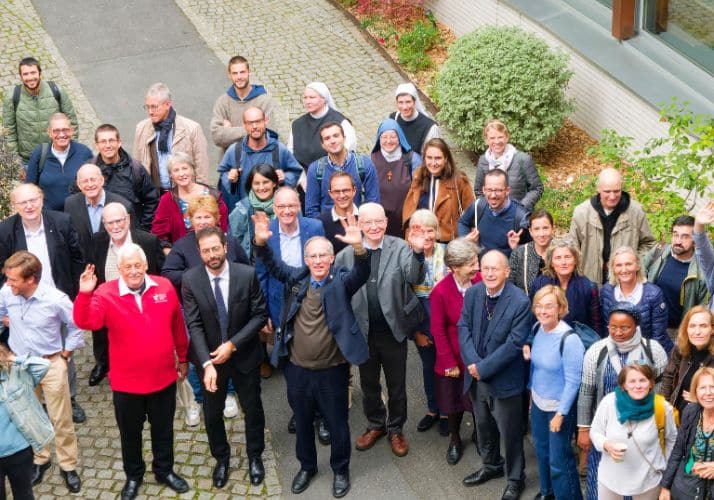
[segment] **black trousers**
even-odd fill
[[[320,411],[331,433],[331,449],[330,464],[335,475],[348,473],[351,454],[351,442],[349,426],[348,397],[349,373],[349,364],[345,363],[329,368],[317,370],[311,370],[288,363],[285,369],[288,400],[295,415],[296,427],[296,455],[303,471],[317,472],[317,456],[315,442],[314,418],[316,410]]]
[[[163,477],[172,472],[174,460],[173,447],[173,424],[176,402],[176,384],[172,383],[164,389],[148,394],[136,394],[114,391],[113,398],[116,419],[120,434],[124,471],[128,479],[138,480],[142,478],[146,469],[142,454],[142,430],[147,417],[149,421],[153,459],[152,464],[152,470],[156,476]]]
[[[522,393],[506,398],[494,398],[489,395],[487,385],[482,382],[472,381],[469,392],[473,405],[473,411],[478,439],[477,448],[485,468],[496,469],[504,466],[504,459],[501,455],[500,448],[502,439],[505,452],[505,476],[509,482],[517,482],[525,479],[524,436]]]
[[[382,429],[386,428],[388,432],[401,432],[407,417],[406,379],[407,341],[397,342],[391,332],[370,332],[368,336],[369,358],[366,362],[359,366],[361,388],[363,392],[363,408],[370,429]],[[381,397],[382,388],[380,382],[380,372],[384,369],[388,395],[388,415]]]
[[[0,458],[0,500],[6,500],[6,494],[5,477],[9,480],[14,500],[29,500],[34,499],[31,482],[32,478],[33,452],[31,446],[5,457]]]
[[[105,367],[105,369],[109,369],[107,329],[104,328],[96,331],[92,331],[93,347],[93,353],[95,360],[95,364],[101,366]]]
[[[223,414],[228,385],[228,378],[232,379],[240,405],[245,415],[245,427],[247,454],[249,459],[260,458],[265,447],[264,433],[265,425],[265,418],[261,398],[261,381],[258,366],[246,374],[241,373],[236,367],[230,358],[224,365],[214,365],[217,372],[217,391],[213,393],[203,390],[203,404],[206,428],[211,454],[218,462],[230,460],[230,446],[227,439]],[[203,370],[199,370],[199,376],[203,379]]]

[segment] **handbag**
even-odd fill
[[[682,461],[680,468],[675,475],[673,483],[670,490],[672,500],[703,500],[708,497],[709,481],[698,476],[686,473],[685,470],[686,462]]]

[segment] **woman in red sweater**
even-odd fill
[[[448,416],[450,442],[446,455],[447,463],[454,466],[460,459],[463,452],[460,434],[460,427],[464,412],[473,409],[468,395],[463,393],[463,375],[465,370],[460,351],[457,324],[460,317],[466,291],[471,285],[481,280],[478,262],[478,247],[470,241],[461,238],[452,241],[447,245],[444,261],[450,271],[432,290],[429,298],[431,309],[431,330],[436,348],[435,379],[436,398],[440,411]]]

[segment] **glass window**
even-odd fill
[[[714,75],[714,0],[648,0],[646,14],[646,29],[655,35],[662,41],[681,53],[708,72]]]
[[[609,8],[612,8],[613,4],[613,0],[596,0],[600,3]]]

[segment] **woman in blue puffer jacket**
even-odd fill
[[[667,332],[667,325],[668,319],[666,306],[661,289],[652,283],[646,281],[645,275],[638,255],[632,247],[624,246],[617,249],[612,253],[609,265],[610,275],[609,282],[603,286],[600,293],[601,299],[603,318],[608,318],[615,303],[624,301],[632,304],[640,315],[640,326],[642,337],[657,340],[669,355],[674,345]],[[607,333],[607,322],[604,322],[603,333]]]

